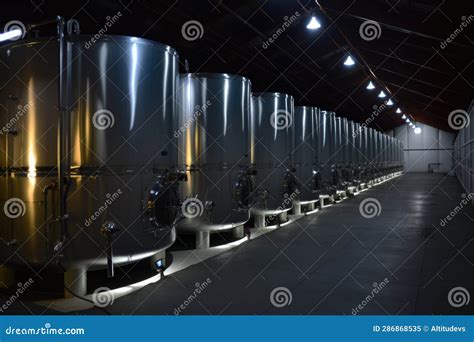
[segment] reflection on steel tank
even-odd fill
[[[182,215],[178,224],[178,232],[196,234],[196,248],[209,248],[210,233],[220,231],[233,230],[235,237],[243,237],[244,231],[243,226],[249,219],[249,207],[251,203],[252,184],[250,162],[249,130],[250,110],[250,94],[251,84],[249,80],[238,75],[220,74],[185,74],[180,76],[179,127],[174,137],[178,139],[180,168],[186,171],[188,181],[180,183],[180,194],[183,202],[181,207]]]
[[[278,224],[286,220],[287,212],[292,209],[293,199],[298,197],[299,192],[292,162],[292,154],[294,147],[294,98],[290,95],[279,93],[253,93],[252,98],[252,132],[251,136],[253,149],[251,159],[256,168],[254,197],[255,202],[251,209],[251,213],[254,218],[256,227],[266,226],[266,218],[270,218]]]
[[[115,265],[122,265],[150,257],[163,266],[164,250],[175,242],[175,225],[179,203],[175,182],[179,177],[173,137],[178,75],[178,53],[168,46],[140,38],[120,36],[104,36],[87,48],[91,36],[71,34],[61,39],[42,38],[16,42],[1,48],[2,79],[7,80],[1,91],[2,105],[6,108],[0,115],[2,122],[14,122],[0,143],[0,149],[6,153],[0,162],[3,177],[0,189],[0,200],[6,215],[0,215],[0,261],[12,267],[51,268],[66,272],[64,280],[75,279],[69,286],[79,294],[85,294],[86,270],[106,268],[112,277]],[[16,115],[20,106],[29,108],[23,115]],[[14,199],[17,205],[10,212],[6,209]],[[64,29],[64,22],[59,21],[59,30]]]
[[[296,170],[295,175],[299,185],[300,194],[298,198],[294,200],[293,213],[300,214],[304,211],[311,211],[315,209],[315,204],[319,199],[319,192],[321,188],[321,181],[320,177],[317,152],[318,150],[318,136],[319,122],[318,124],[319,109],[315,107],[301,106],[295,106],[294,123],[295,145],[293,155],[293,164]]]
[[[319,120],[320,133],[318,137],[318,158],[320,163],[320,167],[322,182],[323,183],[321,193],[323,195],[334,195],[336,192],[336,187],[337,181],[335,164],[336,146],[336,121],[334,112],[320,111]]]

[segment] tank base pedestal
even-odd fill
[[[232,237],[236,239],[240,239],[244,237],[244,226],[242,225],[237,227],[232,230]]]
[[[328,195],[320,195],[319,200],[319,202],[320,210],[324,208],[326,204],[326,199],[328,203],[331,203],[335,201],[334,196]]]
[[[275,225],[279,226],[283,223],[287,222],[288,220],[288,211],[286,211],[279,214],[266,214],[268,215],[261,213],[253,213],[252,216],[254,219],[254,228],[263,228],[271,225]]]
[[[296,215],[306,214],[307,213],[312,212],[314,211],[316,206],[315,202],[312,202],[304,204],[294,202],[293,207],[293,214]]]
[[[347,193],[348,197],[354,197],[357,192],[357,186],[349,186],[347,189]]]
[[[205,249],[210,247],[210,232],[197,232],[196,235],[196,249]]]
[[[72,270],[64,272],[64,285],[77,296],[83,296],[87,294],[87,269],[78,269],[76,270]],[[66,289],[64,291],[65,298],[71,298],[75,296]]]
[[[0,266],[0,289],[10,288],[14,286],[15,286],[15,272],[11,269],[5,266]]]
[[[298,215],[300,215],[302,212],[302,205],[299,203],[293,202],[293,214]]]
[[[265,227],[266,224],[265,219],[265,215],[261,214],[255,214],[254,217],[254,224],[255,228],[261,228]]]

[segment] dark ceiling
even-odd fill
[[[278,91],[294,95],[297,105],[314,105],[363,123],[370,115],[374,106],[382,103],[375,91],[369,92],[365,87],[369,79],[376,80],[377,90],[386,85],[397,105],[381,113],[371,125],[384,131],[404,123],[394,109],[398,106],[417,121],[450,131],[447,119],[450,112],[456,109],[467,109],[473,96],[474,17],[468,18],[473,11],[473,1],[383,0],[360,1],[350,0],[291,0],[241,0],[237,1],[201,0],[154,1],[150,0],[55,1],[32,0],[28,1],[2,1],[1,24],[15,19],[28,23],[53,17],[58,14],[79,20],[83,33],[96,33],[104,26],[107,16],[112,16],[120,10],[123,15],[109,30],[110,34],[141,36],[167,44],[178,50],[181,58],[181,71],[185,71],[185,58],[191,72],[222,72],[242,75],[252,79],[253,91]],[[380,38],[368,41],[361,38],[358,27],[368,19],[377,21],[381,28]],[[182,25],[189,20],[199,20],[204,30],[201,38],[189,42],[182,35]],[[311,15],[316,15],[322,24],[321,30],[310,31],[305,27]],[[355,59],[357,64],[349,69],[341,63],[349,52]],[[443,49],[440,44],[453,33],[456,38]],[[275,42],[262,46],[274,33],[278,36]],[[292,21],[281,34],[285,21]],[[462,32],[454,33],[461,25]]]

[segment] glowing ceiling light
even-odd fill
[[[383,90],[379,93],[378,97],[381,98],[385,98],[386,96],[386,95]]]
[[[375,89],[375,87],[373,83],[371,82],[373,81],[370,81],[366,88],[366,89],[371,90]]]
[[[422,131],[420,127],[415,127],[414,132],[416,134],[421,134]]]
[[[4,33],[0,34],[0,42],[8,40],[15,38],[20,37],[24,34],[23,33],[21,29],[13,29],[15,30],[8,31]]]
[[[306,26],[307,29],[311,30],[315,30],[320,28],[321,26],[320,22],[319,22],[315,16],[312,16],[310,21]]]
[[[389,99],[386,104],[389,106],[392,106],[394,104],[392,100],[390,99]]]
[[[410,123],[410,121],[407,117],[406,122],[406,123]]]
[[[402,116],[402,119],[406,119],[407,118],[405,114]]]
[[[401,109],[399,108],[397,108],[396,113],[400,114],[401,113],[402,113]]]
[[[344,63],[344,65],[349,66],[351,66],[355,64],[355,62],[351,56],[349,55],[348,55]]]

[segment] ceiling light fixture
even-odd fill
[[[21,37],[23,33],[21,29],[13,29],[15,30],[8,31],[4,33],[0,34],[0,42],[8,40],[19,37]]]
[[[312,30],[316,30],[322,27],[320,23],[315,16],[312,16],[309,23],[306,26],[307,29]]]
[[[344,65],[349,66],[351,66],[355,64],[355,62],[351,56],[349,54],[344,62]]]
[[[379,93],[378,97],[381,98],[385,98],[386,96],[386,95],[383,90]]]
[[[366,89],[371,90],[375,89],[375,87],[372,81],[369,81],[369,83],[366,88]]]
[[[392,106],[394,104],[392,100],[390,99],[389,99],[386,104],[389,106]]]
[[[397,108],[396,113],[400,114],[401,113],[402,113],[401,109],[399,108]]]

